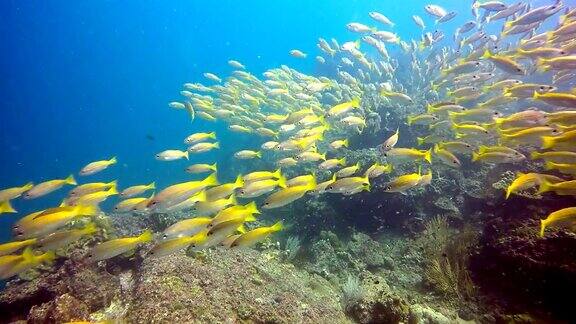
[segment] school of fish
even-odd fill
[[[383,201],[389,195],[427,187],[444,168],[462,168],[462,163],[511,164],[518,170],[534,159],[542,171],[519,173],[503,194],[506,199],[522,191],[533,190],[538,194],[576,196],[576,82],[576,10],[560,2],[534,8],[528,2],[474,1],[471,6],[472,19],[458,27],[450,39],[441,25],[463,14],[431,4],[422,8],[422,16],[413,15],[404,21],[423,31],[420,40],[403,41],[394,31],[395,23],[380,12],[368,12],[363,22],[351,22],[345,26],[354,37],[344,43],[318,38],[316,64],[327,76],[307,75],[285,65],[267,71],[260,77],[249,72],[244,64],[232,59],[227,62],[232,71],[226,78],[210,72],[203,73],[206,83],[184,83],[180,100],[169,102],[168,107],[185,111],[188,119],[224,122],[230,132],[259,139],[259,147],[246,147],[233,153],[237,162],[251,166],[253,158],[269,162],[269,170],[254,170],[223,183],[216,162],[206,161],[188,166],[182,173],[206,175],[202,179],[173,184],[154,193],[155,183],[133,185],[119,191],[117,182],[89,182],[78,184],[74,176],[0,190],[0,213],[16,213],[11,203],[16,199],[38,199],[64,187],[72,188],[60,206],[35,212],[20,218],[13,227],[14,240],[0,245],[0,279],[6,279],[43,264],[50,264],[57,256],[56,251],[86,236],[95,235],[100,231],[93,218],[101,214],[99,204],[115,196],[121,199],[110,212],[147,214],[183,211],[192,216],[171,225],[161,233],[144,232],[137,236],[117,238],[96,244],[87,254],[87,261],[96,262],[131,252],[145,244],[152,244],[147,257],[160,257],[189,248],[200,250],[218,246],[229,248],[251,247],[283,228],[283,222],[257,227],[250,226],[265,209],[268,213],[311,195],[335,194],[352,195],[365,191],[381,192]],[[183,159],[220,149],[219,136],[205,124],[207,129],[191,134],[155,156],[158,161],[166,162]],[[383,124],[388,134],[375,149],[380,157],[369,166],[348,160],[343,152],[349,149],[350,140],[377,125]],[[554,211],[541,221],[540,236],[551,226],[575,223],[576,206]],[[117,164],[116,157],[89,163],[77,173],[84,179]],[[419,135],[414,143],[401,148],[402,130]],[[287,59],[311,59],[303,50],[291,49]],[[384,175],[390,178],[381,186],[372,186],[371,181]],[[315,172],[299,174],[304,166]],[[404,116],[400,122],[388,116]]]

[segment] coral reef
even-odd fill
[[[130,323],[145,322],[195,322],[199,323],[237,321],[289,323],[298,322],[305,323],[348,322],[339,304],[339,293],[324,279],[295,269],[292,265],[279,263],[276,259],[264,258],[260,252],[253,250],[239,250],[217,249],[206,252],[196,258],[180,253],[157,259],[146,258],[141,265],[130,267],[124,264],[124,270],[116,275],[109,274],[111,264],[89,265],[67,260],[53,273],[46,273],[31,281],[13,280],[0,297],[0,311],[7,320],[27,320],[31,322],[58,323],[74,320],[89,320],[120,319]]]
[[[410,313],[410,305],[401,297],[393,293],[383,279],[373,275],[366,275],[361,284],[361,288],[354,288],[363,292],[360,299],[356,296],[356,299],[347,299],[346,311],[349,316],[359,323],[398,323],[407,321]]]
[[[474,294],[475,288],[472,282],[468,268],[468,261],[471,247],[475,246],[476,240],[476,236],[471,228],[466,227],[459,233],[455,233],[450,228],[446,217],[439,216],[434,218],[427,222],[426,228],[416,241],[416,244],[420,246],[422,250],[424,258],[423,266],[426,281],[432,287],[454,301],[462,301],[471,298]]]
[[[571,295],[576,289],[576,235],[561,229],[550,229],[544,239],[538,236],[539,220],[553,210],[573,205],[573,199],[557,197],[539,200],[536,208],[533,200],[515,195],[505,202],[498,208],[492,208],[490,212],[485,213],[479,251],[470,258],[472,277],[479,286],[481,291],[489,299],[486,303],[491,304],[493,308],[501,308],[496,315],[506,319],[512,314],[527,311],[541,321],[570,320],[574,318],[570,299],[564,297]],[[483,210],[490,210],[488,206],[484,206]]]

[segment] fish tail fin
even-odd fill
[[[110,195],[114,195],[118,194],[118,191],[116,186],[113,186],[111,187],[107,190],[108,195],[109,194]]]
[[[246,210],[250,212],[252,214],[260,214],[260,211],[258,209],[255,201],[253,201],[245,205]]]
[[[433,112],[433,106],[431,104],[427,104],[427,112],[429,113]],[[448,95],[450,95],[450,92],[452,91],[448,91]]]
[[[26,191],[30,189],[34,186],[32,182],[29,182],[23,186],[22,189],[22,190]]]
[[[236,196],[237,195],[233,194],[228,198],[228,201],[229,205],[236,205],[237,203]]]
[[[539,159],[542,154],[536,151],[532,151],[530,154],[530,157],[532,160]]]
[[[277,186],[281,188],[285,188],[287,187],[286,182],[286,178],[281,174],[280,174],[277,181]]]
[[[4,201],[0,202],[0,214],[5,213],[15,213],[17,212],[12,206],[9,200]]]
[[[210,132],[208,135],[208,137],[212,139],[216,139],[216,132]]]
[[[349,146],[349,139],[345,139],[343,142],[343,146],[348,148]]]
[[[205,186],[215,186],[219,184],[217,177],[217,174],[214,172],[203,180],[202,181]]]
[[[234,183],[234,186],[237,188],[239,188],[243,186],[244,185],[244,181],[242,175],[238,175]]]
[[[75,181],[73,174],[72,176],[72,174],[68,176],[64,181],[66,184],[73,185],[77,185],[76,179]]]
[[[85,225],[85,226],[81,231],[81,232],[83,235],[87,235],[92,234],[98,231],[98,229],[97,225],[93,222],[90,222]]]
[[[479,157],[479,154],[477,152],[473,152],[472,155],[472,160],[473,162],[478,161]]]
[[[346,157],[343,158],[339,160],[338,159],[338,163],[342,166],[345,166],[346,164]]]
[[[546,224],[545,220],[542,220],[541,218],[540,223],[540,230],[539,235],[542,239],[544,236],[546,226]]]
[[[425,139],[421,137],[417,137],[417,145],[420,146],[424,144],[425,140]]]
[[[550,161],[546,161],[544,165],[544,169],[547,170],[551,170],[555,168],[554,163]]]
[[[538,58],[537,63],[537,71],[542,73],[543,72],[547,72],[550,68],[551,67],[547,66],[547,60],[544,58]]]
[[[215,142],[214,144],[213,142],[213,147],[217,149],[221,148],[220,147],[220,142]]]
[[[540,99],[538,98],[541,97],[541,93],[540,95],[537,91],[534,91],[532,97],[532,99],[536,100]]]
[[[511,185],[507,187],[506,192],[505,199],[508,199],[511,194],[512,193],[514,188],[513,189],[512,185]]]
[[[198,202],[205,202],[207,199],[206,191],[204,189],[197,194],[195,195]],[[152,195],[151,199],[153,197]]]
[[[354,97],[351,102],[351,106],[355,108],[359,108],[361,104],[361,100],[360,97]]]
[[[278,222],[271,226],[270,228],[270,232],[277,232],[283,229],[283,225],[282,221],[278,221]]]
[[[35,256],[31,247],[29,246],[25,248],[22,253],[22,257],[26,262],[30,262],[34,260]]]
[[[107,185],[105,186],[110,187],[117,187],[117,180],[114,180],[105,184]]]
[[[542,142],[542,149],[547,149],[551,148],[555,145],[555,141],[554,137],[548,136],[543,136],[542,138],[541,136]]]
[[[215,172],[217,172],[217,162],[213,163],[215,164],[210,165],[210,169]]]
[[[262,156],[262,155],[261,151],[257,151],[259,152],[256,152],[256,156],[257,158],[261,158]]]
[[[317,181],[316,174],[312,174],[312,179],[308,185],[308,189],[310,190],[314,190],[315,189],[317,185]]]
[[[489,58],[493,57],[493,56],[488,49],[486,49],[481,57],[481,58],[485,59],[489,59]]]
[[[429,163],[431,164],[432,162],[432,149],[427,150],[424,156],[424,160],[425,160]]]
[[[145,243],[150,242],[153,238],[153,234],[151,230],[147,229],[147,230],[142,233],[142,234],[138,236],[138,241],[141,243]]]
[[[408,126],[411,126],[413,122],[415,117],[412,116],[408,116],[407,118],[407,122]]]
[[[272,173],[272,176],[275,178],[280,178],[282,175],[281,170],[279,167],[277,170]]]
[[[246,229],[243,223],[242,225],[240,225],[237,229],[237,231],[241,234],[242,234],[246,233]],[[255,220],[250,220],[252,221],[256,220],[254,219]]]
[[[543,180],[538,189],[537,194],[541,194],[547,192],[551,190],[551,183],[545,180]]]

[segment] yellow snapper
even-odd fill
[[[89,262],[95,262],[108,259],[130,251],[135,249],[138,245],[143,244],[150,242],[153,238],[153,233],[149,230],[145,230],[141,235],[134,237],[129,237],[110,240],[99,244],[93,247],[86,257]]]
[[[267,238],[271,234],[282,230],[283,226],[281,221],[271,226],[267,227],[262,227],[254,229],[243,234],[234,240],[230,246],[232,248],[243,248],[252,246],[261,241]]]
[[[70,185],[77,185],[73,175],[71,175],[65,179],[52,180],[40,183],[34,186],[23,195],[24,199],[32,199],[40,197],[48,194],[58,189],[67,184]]]

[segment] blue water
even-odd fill
[[[159,187],[191,178],[183,172],[186,161],[167,163],[155,161],[154,154],[166,149],[184,149],[183,138],[196,131],[217,130],[223,150],[202,155],[203,161],[230,162],[231,153],[240,148],[249,148],[250,136],[235,135],[233,139],[225,130],[226,125],[198,120],[191,124],[186,112],[167,108],[167,102],[180,99],[179,92],[184,82],[206,82],[201,73],[211,72],[224,77],[233,70],[225,62],[230,59],[240,60],[252,73],[259,74],[270,68],[286,64],[305,73],[314,74],[317,37],[335,38],[341,42],[358,37],[345,29],[345,24],[353,21],[377,26],[366,14],[370,11],[380,11],[398,24],[394,30],[404,39],[419,38],[420,32],[410,18],[414,13],[422,16],[430,27],[434,21],[424,13],[423,7],[429,1],[320,1],[298,0],[268,1],[51,1],[8,0],[0,2],[0,33],[3,49],[0,53],[0,96],[1,100],[0,143],[2,150],[0,184],[2,188],[63,177],[78,172],[87,162],[118,156],[119,164],[97,175],[80,179],[79,182],[119,180],[120,188],[156,180]],[[0,239],[9,236],[9,223],[29,212],[57,205],[68,190],[61,190],[57,193],[31,201],[16,200],[13,205],[21,213],[0,215]],[[435,1],[435,3],[464,14],[441,27],[450,38],[455,28],[470,18],[470,1]],[[296,47],[309,54],[308,60],[293,59],[287,52]]]

